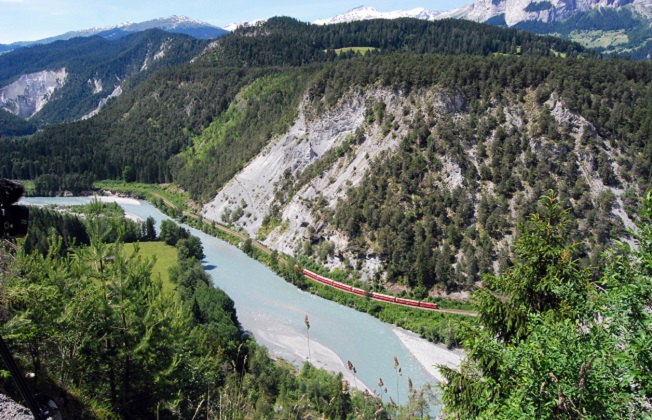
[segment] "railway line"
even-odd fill
[[[372,299],[383,302],[437,312],[454,314],[465,316],[478,316],[477,312],[455,309],[441,308],[435,303],[411,300],[374,292],[368,294],[364,290],[347,285],[319,275],[308,270],[302,269],[295,265],[295,268],[301,271],[304,276],[324,285],[361,296],[367,296]],[[184,215],[198,219],[206,223],[212,223],[217,228],[240,239],[244,240],[249,239],[248,236],[233,230],[223,225],[204,218],[191,212],[183,211]],[[252,240],[252,246],[269,255],[272,251],[257,241]],[[153,193],[174,209],[178,207],[161,195]],[[279,255],[279,261],[287,265],[287,261]]]
[[[426,310],[468,316],[478,316],[477,312],[462,310],[440,308],[436,303],[412,300],[374,292],[367,292],[362,289],[358,288],[327,278],[308,270],[299,267],[295,265],[295,268],[302,272],[304,276],[324,285],[331,287],[350,293],[367,297],[374,300]]]

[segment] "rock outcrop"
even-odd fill
[[[540,1],[524,0],[477,0],[470,4],[441,14],[436,18],[461,18],[481,22],[486,22],[503,14],[505,22],[508,26],[513,26],[521,22],[532,21],[550,22],[563,20],[578,12],[585,12],[600,7],[621,7],[634,2],[630,0],[544,0]]]
[[[363,93],[355,92],[348,94],[337,108],[311,119],[313,111],[305,99],[300,107],[297,120],[286,134],[276,139],[231,180],[203,210],[204,217],[218,221],[228,220],[235,226],[243,229],[252,237],[258,236],[268,246],[291,255],[310,236],[310,232],[317,232],[333,244],[338,255],[346,254],[348,239],[328,225],[315,220],[312,209],[320,201],[334,211],[339,199],[346,199],[347,190],[358,185],[376,157],[385,152],[391,152],[399,146],[401,140],[408,132],[412,116],[430,107],[433,113],[448,114],[460,112],[465,106],[462,96],[435,89],[413,92],[406,96],[382,89],[371,89]],[[342,153],[331,165],[302,185],[295,184],[294,192],[280,204],[275,195],[288,178],[294,179],[328,153],[340,147],[355,134],[363,137],[362,141],[353,145],[350,153]],[[385,119],[393,121],[389,130],[387,125],[365,123],[365,116],[370,104],[383,104]],[[276,205],[281,224],[261,235],[260,231],[264,217],[270,213],[271,208]],[[444,176],[454,184],[461,182],[459,167],[452,163],[443,169]],[[370,256],[365,263],[365,272],[369,274],[379,267],[379,261]],[[238,214],[233,221],[232,214]]]
[[[0,89],[0,107],[20,117],[29,118],[41,110],[49,101],[54,92],[64,86],[67,75],[65,67],[58,70],[46,70],[21,76],[18,80]]]

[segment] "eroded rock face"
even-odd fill
[[[520,22],[531,21],[552,22],[566,19],[577,12],[585,12],[597,7],[621,7],[634,2],[633,0],[542,0],[538,1],[526,0],[477,0],[470,4],[441,14],[436,18],[462,18],[479,22],[485,22],[497,16],[504,15],[505,21],[508,26],[513,26]]]
[[[352,242],[346,232],[331,223],[340,200],[347,200],[349,190],[359,187],[365,176],[375,170],[373,164],[397,152],[416,121],[427,121],[433,126],[441,122],[469,124],[469,117],[463,95],[436,87],[415,90],[408,94],[375,87],[366,90],[348,92],[333,109],[317,115],[307,97],[297,109],[297,120],[285,134],[275,139],[221,190],[203,210],[205,218],[231,224],[280,252],[292,255],[315,251],[311,244],[319,244],[323,264],[332,268],[343,268],[347,261],[359,271],[363,280],[371,278],[382,269],[383,263],[372,246],[357,254],[351,251],[357,244]],[[630,184],[618,175],[620,155],[589,121],[571,110],[555,91],[544,104],[534,101],[534,91],[529,91],[522,100],[512,99],[489,108],[480,122],[489,119],[499,120],[504,132],[520,132],[529,144],[527,149],[538,156],[556,159],[569,152],[575,154],[578,174],[586,183],[592,198],[607,193],[613,195],[612,217],[628,228],[635,226],[627,215],[622,198]],[[448,155],[438,155],[439,169],[429,174],[427,184],[432,188],[452,191],[472,185],[488,158],[479,156],[476,141],[460,143],[461,151],[475,168],[475,172],[463,172],[459,159]],[[575,143],[571,149],[563,149],[556,141],[540,133],[539,121],[546,112]],[[584,139],[591,138],[603,153],[618,182],[604,182]],[[476,215],[483,196],[496,196],[497,186],[492,180],[477,182],[473,204]],[[534,192],[529,184],[525,184],[520,197],[512,197],[507,208],[514,219],[518,200],[531,197]],[[490,150],[497,138],[494,131],[482,137],[486,150]],[[501,250],[510,245],[513,235],[507,234],[496,246]],[[515,155],[516,165],[525,163],[526,152]],[[384,116],[379,118],[379,108]]]
[[[223,222],[225,215],[238,214],[236,220],[229,220],[234,226],[244,229],[253,238],[259,234],[263,221],[273,205],[277,206],[280,225],[275,226],[260,238],[269,247],[288,254],[295,254],[295,250],[312,234],[318,234],[334,245],[336,255],[346,253],[349,239],[328,225],[316,220],[313,209],[317,205],[324,205],[334,210],[339,200],[346,199],[347,190],[359,185],[374,159],[383,153],[391,153],[399,147],[401,139],[407,135],[412,117],[429,107],[435,114],[455,114],[464,109],[465,103],[461,95],[434,89],[413,92],[407,96],[383,89],[371,89],[364,92],[351,92],[337,107],[313,119],[308,100],[304,100],[297,113],[298,118],[288,132],[271,143],[222,189],[214,199],[204,207],[203,214],[208,219]],[[348,153],[343,152],[328,166],[305,183],[298,182],[299,175],[327,154],[342,146],[354,136],[364,136]],[[393,121],[389,131],[387,125],[365,122],[365,116],[371,104],[383,104],[386,119]],[[290,178],[294,193],[280,201],[274,194]],[[453,183],[461,181],[458,165],[444,165],[444,175],[451,178]],[[378,268],[380,262],[371,255],[364,263],[369,274]]]
[[[356,97],[344,104],[337,110],[329,112],[312,121],[307,121],[305,106],[305,101],[300,110],[298,119],[286,134],[276,140],[264,150],[223,188],[211,203],[204,206],[204,214],[207,218],[220,221],[225,211],[234,209],[239,206],[243,207],[251,214],[234,222],[245,229],[250,235],[255,236],[260,228],[264,217],[272,204],[274,197],[274,188],[283,177],[300,173],[318,157],[322,155],[328,150],[341,144],[345,137],[353,132],[363,122],[365,108],[364,97]]]
[[[66,68],[56,70],[46,70],[39,72],[24,75],[14,82],[7,86],[0,88],[0,107],[20,117],[29,118],[41,110],[49,101],[54,92],[64,86],[67,75]]]

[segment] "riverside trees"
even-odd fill
[[[73,244],[64,251],[61,236],[41,224],[43,232],[51,231],[48,252],[26,253],[22,247],[0,247],[0,332],[24,370],[35,374],[33,385],[37,392],[55,398],[65,418],[151,418],[155,416],[191,418],[195,415],[210,418],[345,418],[355,410],[377,414],[377,418],[387,418],[382,404],[368,394],[352,397],[341,375],[334,375],[306,364],[300,372],[283,362],[276,362],[243,331],[238,322],[233,301],[221,290],[215,287],[197,259],[203,253],[192,236],[178,240],[178,266],[171,271],[172,287],[164,287],[161,279],[152,275],[153,261],[143,258],[136,244],[131,254],[123,248],[124,225],[116,213],[106,212],[102,203],[95,203],[85,210],[88,244]],[[11,393],[11,380],[1,375],[0,386],[5,393]],[[48,220],[59,221],[48,212],[36,213]]]

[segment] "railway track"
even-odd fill
[[[388,300],[375,298],[371,296],[372,299],[382,302],[403,306],[411,307],[428,311],[453,314],[465,316],[478,316],[477,312],[464,310],[441,308],[425,307]],[[231,229],[217,222],[203,218],[202,216],[189,212],[183,211],[183,215],[201,220],[203,222],[213,225],[220,230],[236,237],[244,241],[251,238],[241,233]],[[361,295],[353,291],[344,289],[333,285],[333,280],[329,279],[331,284],[325,283],[316,279],[305,273],[306,270],[302,270],[305,277],[324,285],[349,293]],[[273,252],[262,244],[252,239],[251,242],[252,246],[269,255]],[[158,193],[152,193],[164,201],[168,206],[179,209],[176,205]],[[279,261],[287,265],[289,262],[279,255]]]

